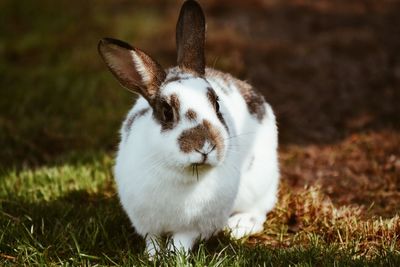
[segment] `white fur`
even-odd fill
[[[129,133],[125,131],[128,118],[140,110],[151,107],[144,98],[140,97],[129,113],[121,131],[122,139],[120,143],[115,166],[115,175],[121,202],[137,232],[143,236],[147,236],[147,252],[153,255],[157,250],[157,237],[167,233],[171,234],[172,239],[170,248],[178,248],[188,252],[197,238],[207,238],[227,225],[231,229],[233,236],[238,238],[262,230],[266,214],[275,204],[279,173],[277,158],[277,132],[274,115],[269,105],[265,104],[267,113],[261,123],[249,112],[245,102],[234,83],[226,83],[206,70],[206,79],[192,77],[162,85],[160,95],[167,96],[173,93],[179,96],[181,120],[172,130],[162,132],[160,124],[153,119],[152,110],[135,120]],[[199,171],[199,177],[189,168],[190,163],[201,159],[201,155],[197,153],[184,154],[179,148],[177,139],[183,130],[196,126],[202,119],[207,119],[221,134],[224,140],[225,149],[221,158],[217,157],[216,152],[210,153],[208,163],[213,167]],[[206,96],[207,88],[210,84],[220,98],[220,109],[229,128],[229,134],[218,119],[212,106]],[[184,115],[189,108],[198,113],[196,122],[185,120]],[[230,87],[231,93],[226,95],[220,86]],[[170,74],[177,69],[169,69]]]
[[[241,174],[239,190],[228,223],[228,230],[230,230],[233,237],[239,238],[262,231],[267,213],[275,206],[279,179],[279,166],[277,152],[278,142],[275,116],[269,104],[265,103],[266,113],[261,123],[253,116],[249,114],[246,104],[238,89],[235,84],[234,79],[228,83],[214,75],[210,75],[209,81],[220,97],[222,102],[226,103],[229,111],[234,120],[230,122],[230,128],[235,128],[237,143],[237,147],[232,147],[232,152],[240,154],[239,162],[233,165],[237,166]],[[233,91],[226,97],[220,85],[225,85]],[[214,71],[207,68],[206,75]]]

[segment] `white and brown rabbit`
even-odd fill
[[[197,239],[209,237],[226,226],[236,238],[262,231],[266,215],[275,205],[279,175],[277,154],[277,131],[274,113],[263,97],[248,84],[224,73],[205,67],[204,45],[205,41],[205,17],[197,1],[189,0],[183,4],[176,27],[177,66],[165,70],[146,53],[121,41],[107,38],[101,40],[98,47],[100,54],[110,70],[124,87],[140,95],[123,124],[121,131],[122,138],[116,159],[115,174],[120,199],[123,206],[137,232],[146,238],[147,252],[152,256],[158,249],[156,238],[166,234],[171,236],[170,247],[188,251]]]

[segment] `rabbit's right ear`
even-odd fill
[[[129,90],[141,94],[151,105],[158,90],[161,84],[165,79],[166,73],[158,63],[142,51],[136,48],[134,48],[128,44],[119,40],[108,38],[103,38],[98,45],[98,50],[101,56],[110,70],[123,86]]]
[[[176,27],[177,60],[178,65],[185,70],[193,72],[203,76],[205,72],[205,58],[204,54],[205,34],[205,18],[201,7],[195,0],[187,0],[183,5],[181,9]]]

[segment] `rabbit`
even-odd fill
[[[160,249],[159,238],[166,235],[170,237],[167,249],[188,252],[197,240],[208,238],[219,231],[227,228],[235,239],[262,231],[266,215],[275,205],[279,176],[279,169],[277,157],[277,128],[273,111],[262,95],[248,84],[227,74],[205,66],[204,46],[205,42],[205,17],[199,4],[193,0],[186,0],[182,6],[176,28],[177,66],[164,70],[158,63],[143,51],[119,40],[108,38],[101,39],[97,48],[103,60],[122,86],[140,95],[123,123],[114,171],[120,201],[132,224],[138,233],[145,238],[147,254],[154,256]]]

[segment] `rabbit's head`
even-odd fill
[[[158,63],[144,52],[124,42],[109,38],[101,39],[98,48],[100,54],[110,70],[124,87],[139,94],[146,99],[152,110],[152,118],[160,127],[150,130],[159,132],[160,140],[144,140],[144,142],[158,142],[158,152],[165,157],[166,162],[180,166],[189,166],[195,164],[215,166],[222,162],[226,156],[229,138],[229,130],[223,116],[225,107],[223,103],[219,103],[219,99],[209,82],[205,78],[205,59],[204,54],[205,32],[205,19],[201,8],[195,1],[189,0],[183,4],[176,27],[177,59],[178,66],[169,70],[168,75]]]

